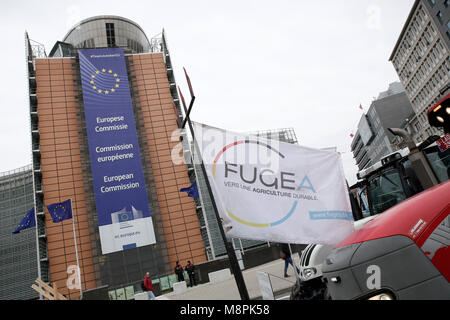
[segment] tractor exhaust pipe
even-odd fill
[[[393,135],[401,137],[406,144],[409,150],[414,153],[419,151],[411,136],[406,130],[398,128],[388,128],[388,129]]]
[[[439,183],[433,171],[423,153],[419,151],[410,134],[406,130],[397,128],[387,128],[393,135],[400,136],[406,144],[410,152],[408,156],[412,166],[423,188],[427,189],[438,184]]]

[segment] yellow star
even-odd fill
[[[97,89],[98,93],[102,93],[102,90],[100,88],[98,91]]]
[[[107,70],[103,68],[102,71],[103,72],[105,72]]]
[[[97,70],[96,73],[97,74],[101,73]]]
[[[95,86],[92,87],[94,90],[98,88]]]
[[[119,75],[116,73],[115,72],[113,76],[116,77]]]
[[[119,86],[119,84],[116,84],[115,87],[118,88]]]
[[[109,70],[108,73],[112,73],[112,70]]]
[[[92,75],[92,78],[95,78],[95,75]]]
[[[94,80],[91,80],[90,83],[93,84],[94,84]]]
[[[108,93],[109,95],[109,91],[107,89],[104,93],[107,95]]]
[[[118,78],[117,77],[116,82],[120,82],[120,78]]]
[[[113,88],[112,87],[111,92],[115,92],[115,89]]]

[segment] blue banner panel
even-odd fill
[[[156,242],[148,200],[141,160],[128,79],[127,71],[123,49],[119,48],[108,48],[104,49],[87,49],[79,50],[80,67],[86,124],[95,198],[102,249],[103,254],[119,251],[127,248],[145,246]]]

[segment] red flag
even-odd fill
[[[194,94],[191,83],[190,79],[187,73],[185,68],[183,67],[185,74],[188,84],[191,96],[192,98],[194,95]]]
[[[353,138],[354,136],[353,132],[352,134],[351,132],[350,137]]]

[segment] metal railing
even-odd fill
[[[30,171],[32,169],[32,165],[30,164],[25,166],[11,170],[10,171],[0,172],[0,177],[4,177],[10,175],[14,175],[20,173],[27,172],[25,171]]]

